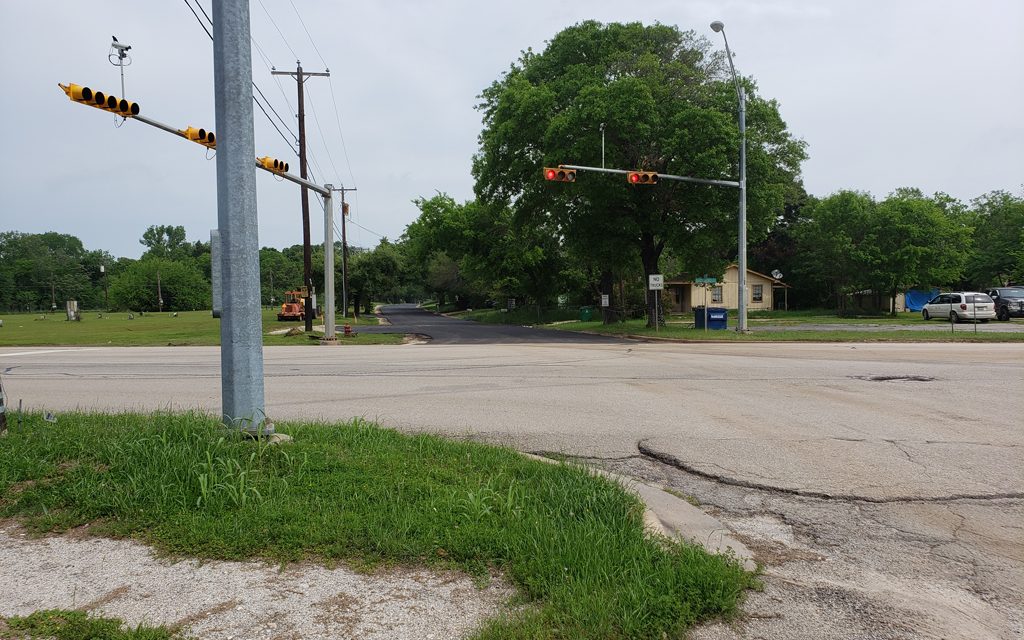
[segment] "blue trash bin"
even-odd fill
[[[706,316],[707,318],[707,329],[712,330],[723,330],[727,329],[727,324],[728,312],[726,308],[714,307],[708,307]],[[705,329],[705,310],[703,306],[694,307],[694,325],[696,329]]]

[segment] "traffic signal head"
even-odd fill
[[[287,173],[289,168],[289,163],[273,158],[265,156],[257,159],[262,167],[268,170],[279,173]]]
[[[576,178],[576,171],[562,168],[544,168],[544,174],[545,180],[551,181],[574,182]]]
[[[58,84],[71,100],[111,112],[124,117],[131,117],[139,114],[140,108],[138,104],[112,95],[107,95],[100,91],[94,91],[88,87],[75,84],[64,85]]]
[[[188,139],[211,149],[216,149],[216,138],[214,132],[206,130],[202,128],[197,128],[189,126],[185,130],[178,130],[182,135]]]
[[[659,177],[658,173],[646,171],[634,171],[627,173],[627,181],[631,184],[637,184],[646,185],[657,184]]]

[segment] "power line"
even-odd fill
[[[255,82],[256,81],[252,81],[252,85],[281,123],[292,135],[292,140],[288,139],[274,121],[264,107],[257,98],[255,94],[252,96],[254,101],[267,118],[270,123],[293,151],[297,153],[294,147],[297,137],[290,129],[286,121],[280,116]],[[196,12],[189,0],[184,0],[186,5],[195,17],[197,21],[212,41],[213,37],[211,32]],[[212,20],[198,0],[194,0],[196,5],[212,27]],[[257,50],[261,51],[254,39],[250,38],[253,43],[257,45]]]
[[[299,57],[289,43],[273,18],[265,6],[262,0],[257,0],[272,24],[279,34],[286,46],[295,58],[298,59]]]
[[[352,220],[349,220],[349,223],[353,224],[361,229],[370,233],[380,238],[384,238],[385,236],[363,226],[357,223]]]
[[[350,176],[353,184],[357,183],[351,165],[340,119],[340,110],[337,103],[335,91],[330,76],[328,76],[328,80],[330,87],[333,106],[339,135]],[[305,23],[293,0],[288,0],[301,25],[310,43],[323,64],[325,68],[329,66],[320,52]],[[335,165],[335,173],[338,180],[341,181],[340,174]],[[321,129],[321,135],[324,139],[325,147],[326,141]],[[314,118],[316,119],[315,107],[314,109]],[[333,158],[331,160],[332,167],[334,165]],[[319,129],[319,122],[317,123]]]
[[[314,102],[312,100],[311,95],[307,95],[316,125],[330,162],[335,174],[336,179],[340,184],[341,178],[334,161],[321,126],[318,117]]]
[[[334,91],[333,84],[330,77],[327,78],[329,83],[338,128],[339,136],[341,140],[343,151],[353,185],[355,185],[356,181],[347,150],[347,148],[340,119],[340,113]]]
[[[298,19],[310,42],[325,68],[328,66],[312,38],[306,26],[292,0],[289,1]]]

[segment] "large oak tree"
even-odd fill
[[[589,20],[559,32],[540,54],[529,50],[482,94],[483,129],[473,167],[478,198],[511,206],[521,224],[541,226],[553,222],[567,247],[575,247],[608,269],[616,268],[625,252],[637,252],[646,274],[659,273],[659,260],[666,246],[671,246],[692,272],[715,271],[736,254],[738,190],[663,180],[656,186],[629,186],[622,175],[581,173],[574,184],[544,182],[541,167],[562,164],[601,166],[603,122],[606,139],[606,166],[705,178],[734,180],[738,177],[739,141],[735,93],[724,54],[714,51],[707,39],[669,25],[603,24]],[[748,97],[748,224],[752,243],[767,232],[797,181],[805,146],[788,133],[775,101],[760,97],[751,78],[742,78]]]

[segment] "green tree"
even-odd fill
[[[401,254],[398,247],[383,237],[377,247],[372,251],[351,255],[349,265],[349,281],[354,307],[357,313],[362,303],[365,313],[373,312],[373,301],[385,301],[397,299],[402,284],[400,279],[402,271]]]
[[[32,309],[50,309],[53,304],[62,309],[66,300],[77,300],[84,305],[93,293],[89,278],[83,266],[83,260],[87,253],[80,240],[74,236],[52,232],[40,234],[28,234],[12,231],[0,233],[0,304],[21,310]]]
[[[708,40],[668,25],[606,24],[589,21],[567,28],[555,36],[541,54],[527,50],[505,75],[483,91],[480,107],[485,123],[473,169],[478,197],[484,202],[510,205],[517,219],[533,221],[538,228],[550,224],[568,247],[588,247],[589,254],[610,264],[625,251],[636,251],[646,274],[659,272],[659,260],[666,246],[673,246],[689,264],[698,264],[709,255],[722,259],[735,247],[737,192],[732,189],[665,181],[654,187],[628,186],[620,175],[580,174],[575,184],[544,183],[540,167],[561,163],[600,166],[603,122],[607,140],[607,166],[709,178],[735,178],[738,174],[739,136],[735,113],[735,95],[723,55],[714,53]],[[751,241],[757,241],[783,206],[787,193],[794,189],[805,145],[789,136],[776,102],[759,97],[753,80],[743,78],[748,97],[748,217]],[[611,278],[601,278],[610,287]]]
[[[974,199],[971,203],[971,217],[975,226],[974,239],[974,249],[968,263],[966,271],[972,286],[981,288],[993,285],[1003,285],[1013,282],[1024,282],[1024,195],[1015,196],[1005,191],[994,191]]]
[[[119,308],[142,311],[154,311],[159,308],[158,285],[159,279],[159,293],[163,300],[163,310],[168,311],[183,311],[209,308],[212,300],[210,284],[196,266],[189,262],[180,262],[159,258],[150,258],[132,263],[110,279],[110,303]]]
[[[869,231],[861,254],[865,257],[864,273],[873,291],[887,293],[892,301],[891,313],[895,314],[895,298],[897,293],[915,286],[928,287],[956,282],[960,279],[968,256],[967,249],[970,245],[971,229],[960,225],[948,215],[939,200],[926,197],[917,189],[899,189],[874,208]]]
[[[817,283],[824,296],[833,298],[836,310],[845,310],[846,295],[853,292],[870,286],[864,276],[865,257],[862,253],[870,228],[876,204],[869,194],[855,191],[841,191],[822,199],[811,202],[807,207],[806,218],[793,227],[793,234],[801,260],[795,267],[794,271],[805,278],[804,282]]]
[[[139,243],[148,248],[142,258],[152,257],[179,260],[192,254],[193,246],[186,241],[186,232],[184,226],[160,225],[150,225],[143,234]]]

